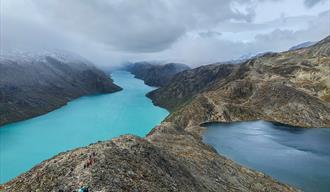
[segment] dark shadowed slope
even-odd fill
[[[84,95],[100,93],[109,93],[121,90],[122,89],[113,83],[111,78],[84,59],[70,53],[62,52],[49,52],[45,53],[17,53],[5,54],[0,56],[0,125],[21,120],[46,113],[57,108],[64,105],[71,100]]]
[[[149,62],[137,62],[139,63],[134,63],[128,66],[127,65],[127,70],[133,74],[134,74],[136,78],[142,79],[147,85],[152,86],[161,87],[167,84],[173,77],[175,75],[180,72],[190,69],[190,67],[184,64],[176,63],[170,63],[161,65],[148,63]]]
[[[229,76],[234,70],[238,68],[238,65],[230,64],[223,64],[219,65],[214,64],[203,66],[193,69],[185,71],[175,76],[172,80],[168,85],[147,94],[147,96],[151,98],[155,104],[165,108],[173,112],[175,108],[180,106],[180,105],[189,101],[193,98],[192,97],[202,92],[218,80],[223,79]]]

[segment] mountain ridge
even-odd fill
[[[310,47],[296,50],[279,53],[269,53],[257,58],[251,59],[239,65],[219,65],[201,66],[205,69],[193,69],[179,74],[166,86],[148,93],[147,96],[153,100],[154,104],[164,107],[173,112],[165,121],[179,121],[183,127],[211,121],[221,122],[264,119],[265,120],[304,127],[330,127],[330,106],[329,102],[330,88],[330,43],[329,36],[323,40]],[[209,68],[220,68],[221,66],[235,68],[226,76],[213,76],[208,73],[201,73]],[[196,90],[193,85],[204,85],[206,82],[202,79],[206,77],[213,77],[214,79],[202,90]],[[195,91],[188,90],[191,86]],[[183,100],[184,93],[188,93]]]
[[[147,62],[139,62],[128,65],[125,69],[135,75],[136,78],[144,80],[145,84],[149,85],[150,86],[161,87],[165,85],[172,79],[174,75],[183,71],[190,69],[190,67],[184,64],[178,63],[172,63],[158,64]]]
[[[1,191],[76,191],[82,186],[88,186],[89,190],[94,191],[202,191],[282,191],[286,192],[297,191],[296,189],[287,185],[280,183],[272,178],[261,173],[241,166],[226,158],[218,155],[212,147],[202,143],[200,138],[194,133],[187,130],[182,130],[169,123],[164,123],[157,127],[145,138],[141,138],[130,135],[126,135],[107,141],[101,142],[66,152],[61,153],[48,160],[44,161],[27,172],[0,186]],[[88,162],[92,163],[85,167]]]

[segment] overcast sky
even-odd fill
[[[115,66],[128,61],[137,61],[146,60],[170,62],[183,62],[194,66],[239,58],[240,56],[268,51],[281,51],[286,50],[292,46],[307,41],[317,41],[330,34],[330,0],[92,0],[0,0],[1,4],[1,29],[1,51],[16,49],[24,49],[36,51],[44,49],[62,49],[78,53],[98,65],[105,66]]]

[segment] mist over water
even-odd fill
[[[144,95],[148,92],[155,89],[144,84],[142,80],[135,79],[131,73],[121,71],[117,71],[112,74],[115,83],[123,88],[123,91],[118,92],[111,94],[106,94],[82,97],[71,102],[67,105],[59,109],[44,115],[24,121],[7,125],[0,127],[0,183],[6,182],[31,168],[42,161],[52,157],[60,152],[87,145],[98,141],[107,140],[125,134],[134,134],[143,137],[156,125],[160,123],[168,114],[167,110],[154,106],[152,102]]]
[[[283,125],[279,125],[263,121],[252,121],[250,122],[227,123],[221,124],[211,124],[207,125],[208,128],[203,137],[204,142],[213,146],[219,153],[224,155],[244,166],[260,171],[277,179],[285,183],[292,185],[305,191],[314,192],[312,191],[325,192],[330,191],[330,128],[315,128],[311,129],[290,127]]]

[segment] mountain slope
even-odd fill
[[[155,91],[148,93],[147,96],[151,98],[155,104],[165,108],[172,111],[178,106],[183,103],[190,100],[195,95],[204,91],[208,87],[218,80],[228,77],[238,66],[233,64],[229,64],[217,65],[212,64],[203,66],[193,69],[184,71],[181,73],[173,77],[172,81],[168,85],[161,88]]]
[[[99,93],[111,93],[122,89],[115,85],[109,77],[90,63],[82,58],[75,56],[70,53],[56,52],[47,52],[45,53],[18,53],[4,54],[0,56],[0,125],[29,118],[46,113],[66,104],[68,101],[84,95]]]
[[[169,63],[161,65],[148,63],[146,62],[138,62],[140,63],[135,63],[128,66],[127,69],[130,72],[136,76],[134,77],[144,80],[145,84],[152,86],[161,87],[165,85],[172,79],[174,75],[180,72],[190,69],[190,67],[184,64],[176,63]]]
[[[289,51],[297,50],[298,49],[305,48],[311,46],[315,44],[315,42],[307,41],[308,42],[304,42],[294,46],[289,49]]]
[[[82,186],[88,186],[91,191],[146,191],[163,192],[172,191],[176,192],[181,191],[215,191],[281,191],[285,192],[296,191],[294,188],[284,185],[261,173],[253,171],[236,164],[230,160],[220,156],[211,148],[204,144],[189,132],[181,131],[176,130],[171,124],[164,124],[156,129],[145,139],[127,135],[105,142],[101,142],[82,148],[60,154],[49,160],[43,162],[32,169],[28,172],[20,176],[0,187],[4,191],[76,191]]]
[[[175,111],[165,120],[177,123],[184,127],[193,125],[197,125],[204,122],[225,122],[261,119],[279,122],[286,124],[307,127],[330,127],[330,36],[311,47],[280,53],[270,53],[250,60],[237,66],[231,65],[218,65],[204,66],[197,70],[190,70],[179,74],[166,86],[147,94],[156,104],[165,107],[170,110]],[[213,68],[221,68],[227,68],[230,66],[234,69],[228,74],[224,76],[220,75],[213,76],[208,73],[204,73],[200,71],[213,71]],[[210,82],[203,80],[208,78],[214,79]]]

